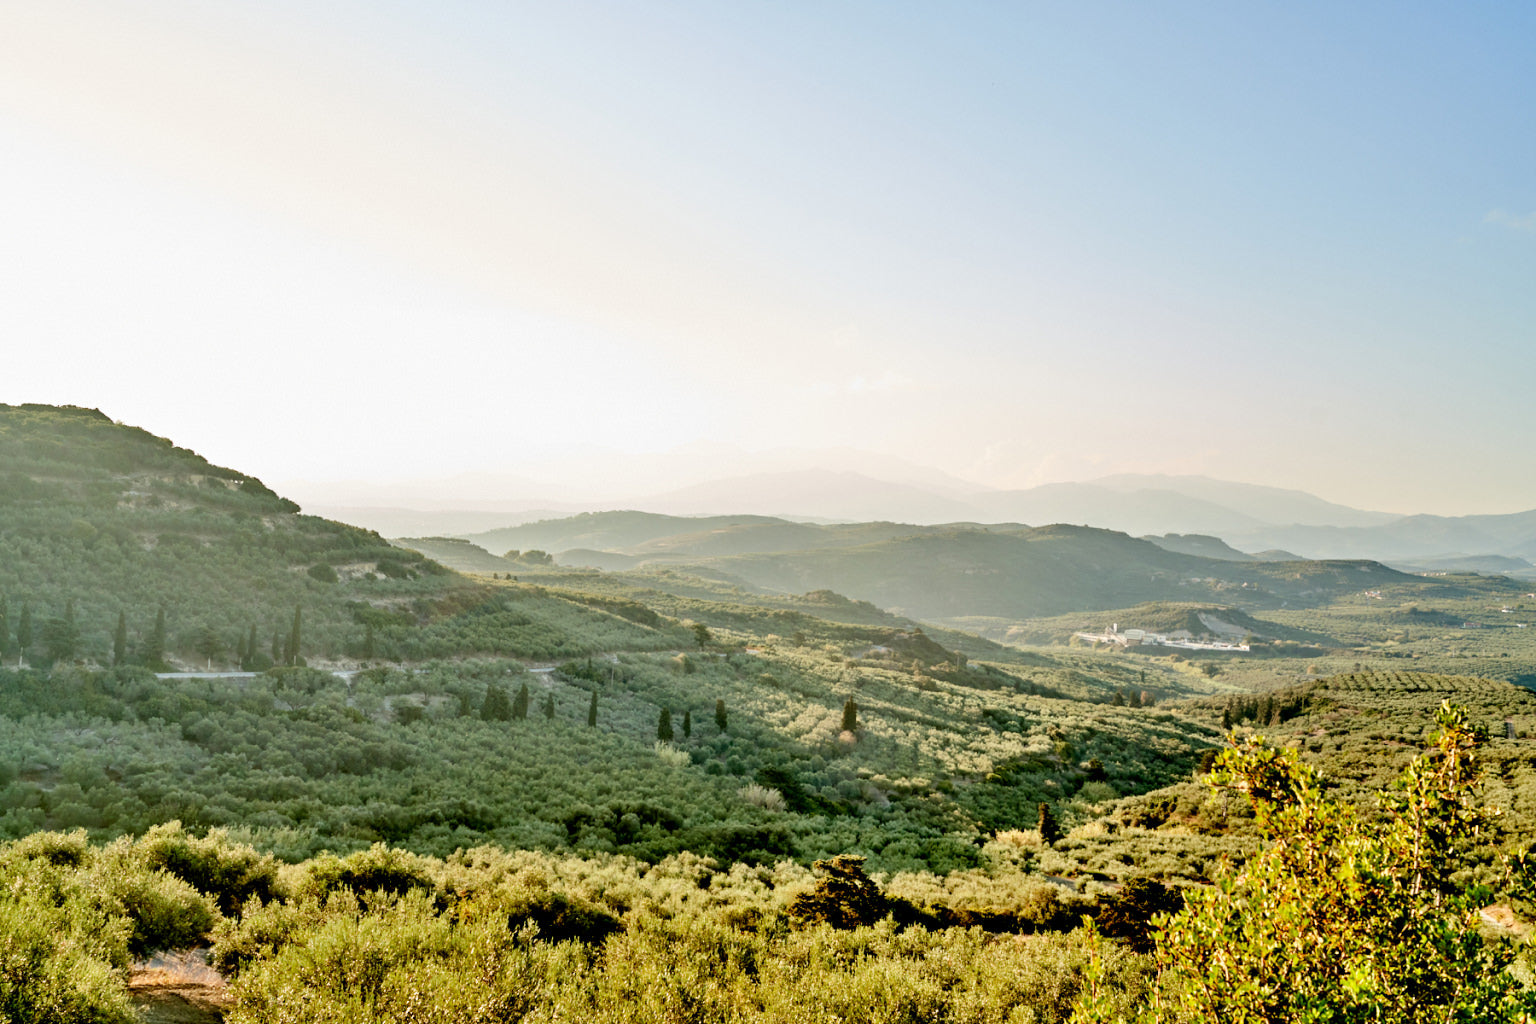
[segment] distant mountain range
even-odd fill
[[[1072,525],[908,525],[885,522],[819,525],[759,516],[684,517],[628,511],[593,513],[506,528],[464,538],[425,538],[398,541],[443,563],[469,572],[537,573],[539,554],[530,562],[527,551],[552,553],[561,565],[615,571],[671,569],[760,592],[788,594],[833,590],[905,616],[942,623],[981,619],[1014,621],[1088,610],[1125,608],[1147,602],[1216,604],[1254,610],[1318,605],[1367,591],[1396,600],[1465,595],[1472,586],[1504,599],[1516,589],[1510,582],[1460,575],[1431,580],[1368,560],[1304,560],[1280,551],[1250,555],[1208,535],[1172,534],[1137,539],[1122,532]]]
[[[1499,515],[1441,516],[1396,514],[1351,508],[1300,491],[1191,476],[1122,474],[1084,483],[1061,483],[1020,490],[966,490],[953,481],[890,481],[849,470],[818,469],[753,474],[724,478],[622,502],[584,506],[593,511],[618,506],[673,516],[712,517],[695,532],[717,528],[722,516],[741,526],[753,516],[803,522],[893,522],[931,526],[953,523],[1073,524],[1109,529],[1137,536],[1197,535],[1218,538],[1238,554],[1258,554],[1262,557],[1367,558],[1414,570],[1523,572],[1536,560],[1536,511]],[[482,537],[488,551],[518,546],[488,526],[514,527],[542,518],[580,510],[580,506],[527,500],[500,513],[493,509],[426,511],[323,506],[312,510],[393,534]],[[562,537],[560,544],[595,550],[616,550],[640,542],[627,538],[593,537],[581,542]]]

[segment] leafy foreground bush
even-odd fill
[[[833,925],[802,920],[792,907],[814,879],[799,865],[719,870],[714,862],[685,853],[652,866],[622,857],[587,859],[481,848],[440,860],[383,847],[280,867],[215,832],[198,839],[169,824],[141,838],[92,847],[83,833],[40,833],[0,848],[0,1021],[123,1024],[134,1019],[123,989],[128,963],[153,949],[214,942],[210,962],[231,980],[231,1024],[400,1021],[466,1024],[506,1021],[870,1021],[1065,1022],[1069,1017],[1091,952],[1083,933],[1022,935],[903,923],[888,914]],[[1119,949],[1102,952],[1100,970],[1128,1007],[1141,991],[1146,958]],[[846,874],[870,903],[895,906],[851,861]],[[826,903],[845,896],[834,873],[818,890]],[[182,876],[200,878],[211,890],[200,894]]]
[[[309,919],[272,952],[249,965],[235,980],[236,1007],[227,1018],[234,1024],[277,1024],[289,1021],[527,1021],[662,1022],[948,1021],[1000,1024],[1011,1021],[1066,1021],[1089,955],[1077,936],[993,937],[976,930],[899,930],[892,920],[846,932],[822,926],[800,931],[744,932],[709,914],[669,920],[642,915],[598,946],[577,941],[541,942],[534,927],[509,930],[495,898],[477,900],[457,915],[434,914],[427,895],[414,892],[362,913],[345,896],[323,907],[295,908]],[[1100,964],[1128,1002],[1139,990],[1140,957],[1112,950]]]
[[[213,926],[215,912],[211,900],[174,875],[147,867],[128,839],[93,849],[82,831],[71,834],[43,833],[0,848],[0,1020],[44,1024],[112,1023],[133,1021],[120,978],[132,958],[156,949],[192,945]]]
[[[1261,850],[1240,868],[1228,867],[1208,890],[1188,892],[1185,911],[1165,919],[1155,938],[1155,972],[1149,1004],[1128,1015],[1113,982],[1091,971],[1077,1023],[1219,1021],[1246,1024],[1265,1022],[1500,1022],[1536,1021],[1536,995],[1509,972],[1518,950],[1507,942],[1483,938],[1479,911],[1492,894],[1462,881],[1463,849],[1487,823],[1475,803],[1479,737],[1462,709],[1441,704],[1434,750],[1412,763],[1375,815],[1325,796],[1315,772],[1290,751],[1274,750],[1255,739],[1233,744],[1219,757],[1212,782],[1247,794],[1264,839]],[[1516,891],[1530,883],[1516,876],[1510,880]]]
[[[818,863],[819,878],[793,862],[729,868],[687,852],[650,864],[623,857],[581,858],[483,847],[436,859],[382,846],[282,867],[217,833],[196,839],[172,825],[94,848],[82,832],[37,834],[0,848],[0,1021],[118,1024],[132,1020],[121,982],[130,959],[156,948],[213,940],[212,963],[231,980],[230,1024],[373,1021],[466,1024],[497,1022],[949,1022],[953,1024],[1156,1024],[1314,1022],[1406,1024],[1536,1022],[1536,998],[1515,977],[1516,947],[1480,934],[1477,913],[1490,894],[1463,881],[1467,845],[1485,822],[1474,801],[1479,739],[1463,712],[1446,706],[1433,753],[1415,762],[1378,810],[1358,809],[1329,796],[1294,753],[1236,740],[1218,760],[1214,780],[1249,795],[1264,842],[1244,865],[1218,871],[1213,887],[1176,893],[1148,880],[1091,903],[1021,890],[1012,910],[910,900],[926,886],[881,888],[852,856]],[[1093,907],[1100,927],[1067,933],[993,934],[986,927],[1064,927],[1058,917]],[[1513,870],[1507,889],[1530,893],[1530,879]],[[963,910],[978,927],[948,927]]]

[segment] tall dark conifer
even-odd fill
[[[670,709],[664,707],[660,711],[657,730],[658,741],[671,742],[674,737]]]
[[[690,738],[692,729],[691,722],[691,710],[685,710],[682,725],[682,730],[684,738]]]
[[[717,699],[715,706],[715,711],[714,715],[715,723],[720,732],[725,732],[728,724],[727,712],[725,702],[721,699]]]
[[[1038,805],[1038,828],[1041,840],[1047,846],[1052,845],[1061,838],[1062,834],[1053,812],[1049,804],[1043,802]]]
[[[587,725],[590,727],[595,727],[597,722],[597,712],[598,708],[597,695],[595,689],[592,693],[587,716]]]
[[[73,600],[66,602],[65,613],[63,617],[49,619],[44,622],[41,632],[41,637],[45,658],[50,662],[69,662],[78,654],[79,640],[79,631],[75,621]]]
[[[164,607],[158,609],[155,624],[150,636],[144,645],[143,658],[144,664],[151,669],[160,669],[164,664],[166,645],[166,619]]]
[[[302,637],[301,624],[302,610],[301,606],[296,606],[284,654],[284,662],[289,665],[295,665],[299,664]]]
[[[508,721],[512,716],[512,708],[504,687],[491,682],[487,687],[481,710],[481,718],[486,721]]]
[[[526,720],[529,708],[530,696],[528,687],[525,681],[514,699],[512,707],[512,717],[517,720]]]

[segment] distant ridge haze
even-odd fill
[[[988,489],[936,473],[923,481],[915,470],[901,480],[885,479],[852,469],[814,468],[728,475],[666,490],[617,495],[607,501],[576,501],[550,495],[528,480],[483,474],[403,485],[348,485],[296,490],[312,512],[362,525],[392,536],[470,536],[585,511],[632,509],[677,516],[768,516],[801,522],[995,523],[1088,525],[1138,535],[1196,534],[1217,537],[1242,553],[1281,549],[1309,558],[1369,558],[1421,565],[1437,559],[1448,566],[1489,555],[1536,562],[1536,511],[1498,515],[1442,516],[1397,514],[1352,508],[1296,490],[1192,476],[1120,474],[1082,483],[1057,483],[1016,490]],[[465,483],[473,483],[473,500],[453,501]],[[603,551],[605,544],[585,543],[569,545]],[[311,495],[351,500],[315,503]]]

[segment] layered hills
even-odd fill
[[[1466,837],[1467,928],[1485,902],[1522,896],[1487,867],[1536,830],[1530,739],[1536,728],[1536,678],[1536,601],[1498,577],[1408,575],[1375,562],[1253,558],[1211,536],[1137,536],[1083,526],[814,524],[757,516],[698,518],[612,513],[548,521],[474,541],[449,535],[387,546],[377,534],[307,515],[252,478],[90,410],[0,406],[0,919],[22,953],[12,983],[97,999],[103,1011],[74,1019],[129,1021],[122,966],[165,947],[212,942],[232,1020],[308,1007],[358,1019],[416,1014],[425,999],[454,1020],[483,1019],[488,987],[507,1005],[558,1016],[671,1019],[703,991],[720,1020],[773,999],[777,1019],[887,1012],[897,984],[911,1020],[958,1013],[1065,1020],[1087,964],[1108,956],[1132,992],[1146,964],[1110,941],[1145,942],[1151,915],[1178,910],[1181,886],[1223,893],[1236,865],[1264,848],[1261,819],[1203,777],[1228,729],[1261,730],[1329,774],[1327,799],[1365,806],[1425,742],[1442,699],[1464,707],[1467,750],[1481,743],[1488,787],[1432,790],[1458,816],[1482,799],[1500,810],[1499,827]],[[1171,634],[1263,638],[1248,651],[1212,644],[1122,646],[1113,622]],[[1272,919],[1268,892],[1242,927]],[[619,572],[591,567],[589,556],[628,560]],[[1312,820],[1355,820],[1344,805]]]
[[[561,564],[617,571],[682,566],[748,587],[783,594],[830,589],[918,619],[951,622],[971,615],[1016,620],[1094,609],[1116,609],[1153,601],[1226,603],[1251,610],[1310,607],[1366,591],[1394,595],[1463,595],[1471,591],[1513,592],[1515,585],[1463,575],[1427,577],[1403,572],[1372,560],[1305,560],[1281,551],[1252,556],[1204,534],[1137,538],[1115,531],[1076,526],[961,523],[923,527],[885,522],[822,525],[764,517],[681,517],[639,512],[604,512],[545,521],[461,538],[401,542],[468,571],[513,571],[517,561],[491,555],[486,547],[503,547],[515,557],[532,545],[553,555]]]
[[[1041,802],[1081,788],[1095,762],[1088,806],[1181,776],[1213,734],[1209,726],[1140,704],[1210,690],[1208,679],[1182,665],[1140,665],[1079,650],[1025,651],[959,632],[932,628],[838,593],[768,594],[705,571],[614,574],[495,556],[447,538],[440,547],[488,560],[466,575],[363,530],[309,516],[253,479],[90,409],[0,407],[0,607],[6,610],[0,704],[0,836],[84,826],[101,839],[179,819],[188,829],[230,828],[262,848],[295,858],[383,841],[441,855],[483,843],[661,859],[685,851],[724,863],[810,859],[855,848],[888,869],[974,866],[983,835],[1027,822]],[[675,524],[586,519],[570,527],[574,539],[662,545]],[[796,533],[801,526],[736,517],[716,529]],[[889,531],[832,530],[855,541]]]
[[[991,489],[935,474],[906,473],[901,479],[881,479],[875,466],[865,473],[850,469],[775,470],[704,481],[663,493],[626,492],[611,494],[602,505],[526,497],[505,505],[500,523],[526,523],[539,516],[530,509],[633,508],[664,515],[734,517],[745,511],[797,521],[864,521],[891,519],[922,524],[969,522],[1088,525],[1137,535],[1210,534],[1243,552],[1289,551],[1310,558],[1366,558],[1410,569],[1438,565],[1449,571],[1478,571],[1490,556],[1502,557],[1510,571],[1528,570],[1536,555],[1536,512],[1457,516],[1407,515],[1352,508],[1296,490],[1190,476],[1122,474],[1079,483],[1058,483],[1017,490]],[[496,522],[482,489],[474,489],[473,509],[428,511],[337,505],[333,514],[374,525],[392,535],[413,534],[464,535],[499,532],[468,524]],[[536,495],[539,485],[528,480],[508,481],[506,495]],[[492,552],[515,546],[488,535],[483,543]],[[625,545],[594,543],[571,545],[610,551]],[[455,481],[441,481],[440,494],[454,493]]]

